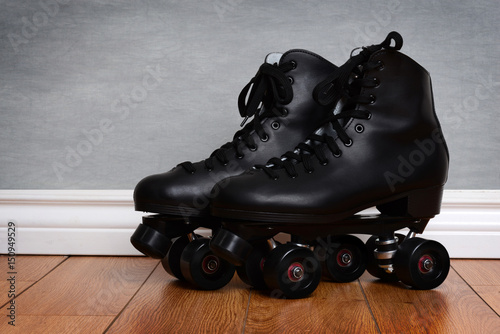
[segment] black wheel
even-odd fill
[[[243,265],[237,267],[236,271],[241,280],[245,283],[249,285],[258,290],[268,289],[264,279],[263,272],[264,263],[267,256],[270,253],[271,249],[267,242],[263,242],[255,245],[252,251],[251,251]]]
[[[373,276],[387,282],[395,282],[399,281],[399,279],[394,272],[390,274],[383,269],[379,267],[377,259],[375,257],[375,253],[374,253],[377,248],[377,246],[375,242],[378,236],[374,235],[367,240],[366,245],[367,253],[368,255],[367,266],[366,270]],[[394,234],[398,239],[398,246],[402,243],[405,237],[405,235],[398,233]]]
[[[323,269],[323,276],[336,282],[351,282],[359,278],[364,272],[366,268],[367,258],[367,253],[365,245],[359,238],[351,235],[342,235],[324,239],[318,247],[317,254],[323,254],[325,259],[321,262]]]
[[[181,255],[180,264],[181,272],[185,279],[201,289],[206,290],[215,290],[223,287],[231,280],[235,273],[235,269],[233,265],[217,256],[210,250],[209,245],[210,238],[199,238],[189,243],[184,249]]]
[[[289,298],[303,298],[308,296],[315,290],[319,283],[321,278],[321,267],[319,261],[315,258],[313,253],[310,249],[290,244],[284,244],[277,247],[270,252],[264,264],[264,280],[269,289],[274,289],[278,290],[277,296]]]
[[[162,260],[162,264],[166,272],[180,280],[185,280],[180,267],[180,261],[182,253],[187,245],[191,242],[188,236],[182,236],[175,239],[166,256]]]
[[[416,289],[424,290],[436,288],[445,280],[448,274],[450,266],[450,260],[449,255],[443,245],[435,241],[415,237],[404,241],[399,247],[394,259],[394,265],[397,276],[402,282]]]
[[[140,224],[136,230],[131,237],[130,240],[132,244],[137,250],[146,255],[156,259],[160,259],[164,258],[168,251],[172,243],[169,237],[146,225]]]
[[[210,247],[214,254],[223,258],[228,261],[237,266],[243,265],[253,248],[252,244],[251,244],[246,240],[232,232],[224,229],[225,228],[220,228],[215,234],[210,243]]]

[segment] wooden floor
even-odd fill
[[[283,300],[270,298],[267,293],[251,290],[236,276],[229,285],[218,291],[197,291],[174,279],[165,272],[158,260],[141,257],[17,256],[14,275],[8,275],[7,256],[0,256],[0,261],[5,275],[0,284],[0,333],[221,333],[478,333],[485,334],[500,333],[500,260],[452,260],[452,269],[446,281],[437,289],[430,291],[413,291],[399,284],[381,283],[366,273],[357,281],[345,284],[322,282],[311,297],[300,300]],[[8,276],[15,276],[15,327],[9,325],[9,300],[8,293],[11,287]]]

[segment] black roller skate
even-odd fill
[[[315,290],[322,276],[338,282],[356,281],[366,269],[380,279],[402,282],[416,289],[431,289],[440,285],[448,274],[450,262],[446,249],[437,242],[415,237],[416,233],[422,233],[430,219],[440,212],[443,187],[447,178],[449,155],[434,108],[430,76],[426,70],[410,58],[399,52],[403,41],[399,33],[391,32],[383,43],[364,48],[315,89],[315,97],[322,105],[329,105],[339,100],[344,102],[341,111],[329,116],[327,122],[294,150],[240,175],[225,180],[226,185],[212,201],[212,214],[223,219],[223,226],[210,242],[214,253],[247,271],[257,287],[267,286],[287,298],[299,298],[307,296]],[[279,232],[291,234],[291,242],[281,245],[274,243],[272,238]],[[375,206],[381,214],[363,215],[358,212]],[[366,244],[351,234],[373,234]],[[406,236],[394,232],[405,228],[410,230]]]
[[[209,206],[210,199],[229,184],[224,182],[216,183],[230,176],[236,175],[258,163],[265,163],[268,159],[294,147],[298,143],[304,140],[312,131],[320,125],[331,109],[317,103],[312,97],[315,86],[338,68],[316,54],[303,50],[292,50],[283,54],[273,53],[268,55],[254,78],[247,84],[239,95],[238,104],[240,114],[244,119],[241,130],[236,133],[232,141],[225,144],[213,152],[208,159],[196,163],[184,162],[168,172],[147,177],[138,183],[134,191],[135,210],[158,214],[144,217],[142,222],[131,237],[131,241],[135,248],[150,257],[163,259],[162,263],[167,272],[180,279],[186,279],[203,289],[216,289],[225,285],[234,276],[234,267],[212,254],[209,248],[209,239],[196,235],[192,232],[200,226],[215,230],[220,227],[220,221],[210,215]]]

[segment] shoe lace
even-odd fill
[[[241,142],[252,151],[257,150],[257,145],[251,135],[254,131],[262,141],[266,141],[268,137],[263,128],[262,123],[263,120],[270,117],[282,117],[286,116],[286,112],[282,109],[277,108],[276,104],[286,105],[292,101],[293,97],[293,91],[290,79],[284,74],[295,68],[296,64],[292,61],[288,61],[279,65],[266,63],[262,64],[257,73],[241,91],[238,98],[238,108],[240,114],[244,119],[241,125],[242,129],[238,130],[233,137],[233,140],[223,145],[212,153],[204,162],[205,168],[211,171],[214,167],[214,162],[219,161],[222,165],[226,165],[230,162],[227,153],[233,147],[237,158],[243,158]],[[187,171],[192,174],[196,173],[196,168],[192,162],[188,161],[178,164]],[[246,123],[250,117],[254,117],[247,125]]]
[[[373,79],[363,78],[363,72],[382,67],[382,63],[368,61],[371,55],[382,48],[394,50],[399,50],[402,46],[403,41],[401,35],[396,32],[391,32],[381,44],[361,48],[360,52],[356,55],[351,54],[350,58],[345,64],[338,68],[324,80],[315,87],[313,94],[316,101],[320,104],[334,109],[339,102],[344,103],[340,113],[328,115],[325,119],[321,129],[330,124],[339,140],[348,148],[354,143],[345,130],[344,126],[351,119],[371,119],[371,114],[368,110],[355,109],[357,105],[374,103],[374,95],[366,96],[360,95],[361,87],[369,88],[378,86],[379,82]],[[294,151],[290,151],[281,156],[281,158],[276,157],[269,160],[266,165],[257,165],[253,168],[262,170],[275,180],[279,177],[278,170],[284,169],[289,176],[293,178],[298,176],[296,168],[300,163],[308,173],[314,172],[313,159],[314,155],[323,166],[329,163],[324,150],[325,145],[335,158],[341,157],[342,151],[334,137],[319,130],[308,136],[305,142],[299,144]],[[393,40],[395,45],[391,46]]]

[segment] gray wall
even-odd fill
[[[171,169],[181,161],[202,159],[231,138],[241,122],[236,105],[238,93],[257,70],[268,52],[300,48],[310,49],[338,64],[345,62],[352,48],[381,42],[389,30],[399,31],[405,39],[404,52],[429,70],[433,79],[436,107],[450,147],[452,162],[447,189],[500,189],[499,103],[500,5],[497,0],[460,1],[454,0],[406,1],[400,0],[364,1],[327,1],[323,0],[293,1],[236,0],[196,1],[177,0],[157,1],[104,1],[37,0],[33,1],[0,1],[0,189],[132,189],[143,176]]]

